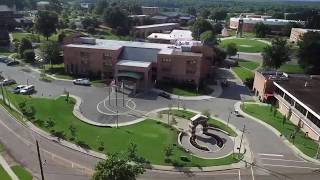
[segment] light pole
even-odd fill
[[[232,112],[230,110],[227,121],[227,125],[229,128],[229,123],[231,115]]]
[[[125,106],[124,103],[124,82],[122,80],[122,88],[123,102],[123,108]]]
[[[241,137],[239,148],[239,156],[240,154],[240,153],[242,145],[243,137],[245,130],[245,124],[244,124]]]
[[[38,142],[36,139],[36,144],[38,157],[40,169],[42,180],[44,180],[44,176],[42,164],[41,156]]]
[[[116,126],[118,129],[118,110],[115,112],[117,113],[116,116],[117,117],[116,120]]]

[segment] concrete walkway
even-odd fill
[[[263,125],[269,129],[284,141],[287,146],[300,157],[301,157],[306,160],[317,164],[320,164],[320,161],[316,159],[310,157],[306,155],[294,145],[287,139],[283,136],[281,136],[281,133],[276,129],[272,126],[259,119],[252,116],[248,114],[243,111],[242,112],[241,106],[240,108],[242,102],[237,102],[235,105],[235,110],[239,110],[237,111],[242,115],[259,123]],[[252,104],[263,105],[267,106],[267,104],[254,102],[246,102],[244,103]]]
[[[11,178],[13,180],[19,180],[19,179],[16,175],[12,170],[6,161],[2,156],[0,153],[0,164],[3,168],[8,174]],[[0,178],[1,180],[1,176]]]

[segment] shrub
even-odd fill
[[[34,62],[35,58],[35,54],[33,49],[28,49],[24,51],[23,54],[23,58],[24,56],[25,61],[30,63]]]

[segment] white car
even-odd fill
[[[33,93],[35,89],[34,85],[30,85],[28,86],[27,86],[21,90],[20,91],[21,94],[27,95]]]
[[[73,80],[73,84],[77,85],[90,86],[91,84],[89,80],[90,79],[80,78],[82,79],[77,79]]]
[[[16,94],[21,93],[19,92],[23,89],[28,85],[19,85],[13,89],[12,92]]]

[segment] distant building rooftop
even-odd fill
[[[286,73],[278,71],[270,71],[262,70],[258,70],[258,72],[262,74],[266,79],[274,81],[288,80],[289,79],[289,75]]]
[[[159,24],[147,25],[139,26],[135,26],[135,29],[141,29],[152,28],[156,27],[171,26],[178,25],[178,23],[162,23],[164,24]]]
[[[6,5],[0,5],[0,12],[8,12],[13,10]]]
[[[231,20],[229,21],[240,21],[238,20],[242,19],[244,23],[252,23],[252,24],[261,22],[268,25],[285,25],[291,22],[297,23],[304,24],[304,21],[289,20],[283,19],[273,19],[257,18],[242,18],[234,17],[229,19]]]
[[[184,40],[189,41],[193,40],[192,33],[191,31],[187,30],[173,30],[170,34],[160,33],[153,33],[146,38],[149,39],[155,39],[172,40]]]

